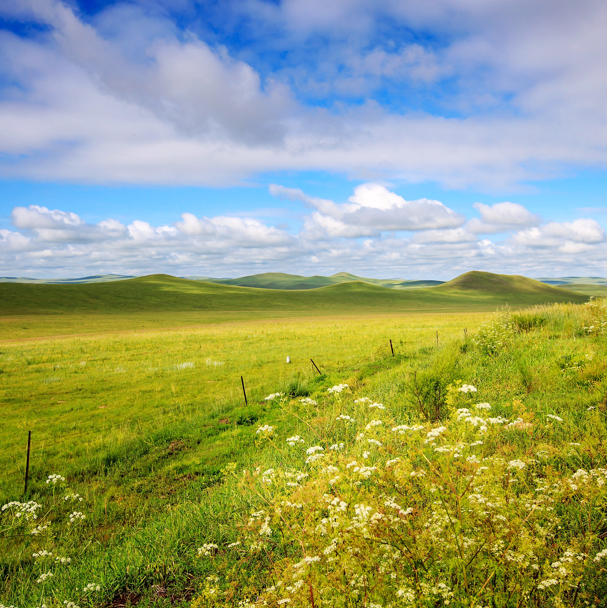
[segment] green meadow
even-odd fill
[[[601,554],[607,547],[605,426],[607,315],[601,302],[521,278],[471,273],[442,286],[404,291],[351,282],[315,290],[279,292],[182,280],[161,276],[99,284],[63,285],[2,284],[0,360],[0,499],[0,562],[0,605],[5,606],[302,606],[600,606],[607,591]],[[28,495],[23,494],[27,432],[33,432]]]

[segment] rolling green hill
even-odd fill
[[[279,290],[259,289],[180,279],[166,275],[155,275],[114,282],[78,284],[42,284],[0,283],[0,316],[76,313],[199,312],[279,312],[320,314],[391,313],[425,310],[488,310],[500,305],[523,306],[552,302],[581,302],[587,300],[586,296],[521,277],[478,272],[470,272],[442,285],[414,290],[396,290],[357,281],[347,282],[316,289],[300,290]]]
[[[341,272],[328,277],[317,275],[308,277],[283,273],[264,273],[232,279],[218,279],[199,277],[190,277],[196,279],[219,284],[270,289],[295,290],[314,289],[349,282],[362,282],[395,289],[412,289],[424,287],[430,287],[442,284],[442,281],[426,280],[407,281],[402,279],[376,279],[360,277],[351,273]]]

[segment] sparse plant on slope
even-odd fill
[[[481,325],[474,340],[475,344],[479,347],[482,352],[489,355],[494,355],[498,353],[509,344],[512,339],[514,332],[514,325],[509,312],[506,310],[494,314],[489,320]]]
[[[583,325],[584,332],[590,335],[604,335],[607,330],[607,300],[604,298],[597,298],[593,295],[585,306],[588,317],[587,325]]]
[[[449,349],[442,352],[430,366],[424,369],[414,369],[405,384],[405,395],[408,402],[415,407],[423,419],[434,422],[446,418],[449,412],[451,404],[449,398],[450,390],[458,372],[456,355],[455,351]]]

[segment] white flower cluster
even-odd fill
[[[21,503],[16,501],[12,501],[2,506],[1,511],[3,512],[9,509],[14,510],[14,517],[26,521],[37,520],[37,511],[43,507],[41,505],[33,501],[29,501],[26,503]]]
[[[264,398],[265,401],[269,401],[273,400],[278,399],[284,396],[284,393],[280,392],[276,392],[278,393],[273,393]]]
[[[318,403],[314,400],[308,397],[304,397],[299,400],[302,404],[310,406],[316,406],[317,404]]]
[[[477,392],[477,388],[472,385],[464,384],[457,390],[464,393],[468,393]]]
[[[381,410],[385,410],[386,409],[384,405],[380,403],[374,402],[369,404],[369,408],[376,408]]]
[[[50,526],[46,525],[38,525],[29,533],[32,535],[38,535],[43,533]]]
[[[326,391],[330,394],[336,394],[340,393],[350,387],[346,384],[340,384],[332,387]]]
[[[76,502],[82,502],[83,498],[78,494],[71,492],[67,494],[63,497],[64,502],[65,501]]]
[[[217,552],[219,548],[217,544],[211,543],[205,543],[202,547],[198,548],[197,553],[198,557],[203,557],[214,556]]]
[[[275,428],[271,426],[266,424],[261,426],[256,430],[256,434],[262,439],[269,439],[273,437]]]
[[[305,443],[303,439],[298,435],[296,435],[286,439],[286,441],[290,446],[294,446],[298,443]]]
[[[46,580],[51,578],[54,576],[52,572],[48,572],[42,573],[36,581],[37,584],[43,584]]]
[[[41,550],[43,551],[33,553],[32,556],[36,559],[47,557],[52,557],[53,553],[45,550]]]
[[[83,591],[88,593],[89,592],[99,592],[100,590],[100,585],[95,583],[89,583],[84,587]]]
[[[83,521],[86,517],[82,512],[74,511],[69,516],[69,522],[70,524],[75,523],[78,521]]]
[[[58,483],[64,482],[66,481],[64,477],[58,474],[52,474],[50,475],[49,475],[46,481],[46,484],[51,484],[55,485]]]

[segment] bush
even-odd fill
[[[449,388],[456,379],[458,368],[457,360],[454,352],[449,350],[442,352],[429,368],[418,370],[414,370],[404,386],[406,397],[409,403],[413,405],[426,421],[437,421],[445,418],[448,414],[448,402]]]

